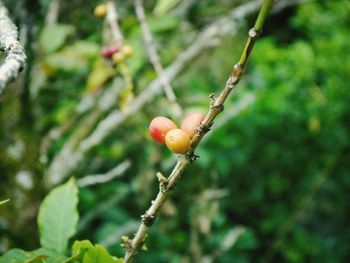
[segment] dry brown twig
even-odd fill
[[[196,129],[193,138],[192,138],[190,147],[186,153],[179,155],[178,161],[170,175],[166,177],[159,173],[156,174],[159,181],[159,191],[155,199],[151,203],[151,205],[145,213],[141,217],[141,223],[135,235],[131,240],[125,237],[123,239],[126,250],[123,263],[128,263],[132,262],[135,256],[144,244],[149,228],[153,225],[161,207],[174,190],[178,182],[182,176],[187,166],[199,157],[195,154],[195,150],[204,136],[210,130],[215,118],[224,110],[224,103],[231,92],[237,85],[243,73],[254,45],[261,32],[268,13],[271,7],[273,0],[264,0],[254,26],[249,32],[247,41],[238,63],[235,64],[223,90],[221,92],[217,98],[214,94],[210,95],[210,108],[205,118]]]
[[[7,55],[5,60],[0,69],[0,94],[3,92],[7,85],[10,81],[17,78],[18,74],[24,66],[26,59],[25,50],[18,41],[18,32],[17,28],[10,19],[8,15],[8,11],[0,0],[0,51],[4,51]]]

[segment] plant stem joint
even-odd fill
[[[146,226],[150,227],[154,224],[156,217],[157,216],[151,215],[146,212],[147,213],[145,213],[142,215],[141,216],[142,221]]]
[[[185,153],[186,159],[190,161],[190,163],[192,163],[200,158],[200,156],[193,153],[193,152],[191,153],[186,153],[186,155]]]

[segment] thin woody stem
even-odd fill
[[[269,10],[272,4],[272,0],[264,0],[257,19],[254,28],[250,30],[247,42],[239,61],[234,67],[229,77],[223,90],[217,98],[212,95],[210,97],[211,99],[210,108],[205,118],[196,129],[189,149],[186,153],[180,155],[176,165],[171,173],[167,178],[158,173],[157,175],[159,182],[159,191],[155,200],[152,201],[148,210],[141,216],[142,220],[140,225],[133,239],[131,240],[124,236],[124,246],[126,250],[123,263],[128,263],[132,262],[135,256],[141,248],[145,241],[149,228],[153,225],[161,207],[174,190],[177,183],[188,165],[198,158],[194,153],[195,150],[204,136],[210,129],[216,116],[223,111],[225,102],[229,94],[237,85],[243,72],[248,59],[255,42],[258,37],[263,25],[266,19]]]

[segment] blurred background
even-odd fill
[[[136,262],[240,262],[347,262],[350,258],[350,195],[350,149],[349,145],[350,113],[349,77],[350,73],[350,2],[346,0],[302,1],[287,1],[279,0],[269,18],[262,35],[254,49],[244,77],[225,105],[225,109],[197,151],[201,158],[187,169],[171,199],[163,207],[161,215],[151,230],[147,242],[148,252],[138,255]],[[105,3],[97,1],[22,0],[12,1],[3,1],[20,31],[20,37],[28,56],[27,64],[19,79],[11,84],[0,97],[0,200],[10,198],[10,202],[0,207],[0,254],[15,246],[29,250],[39,247],[36,218],[39,205],[49,190],[73,176],[78,179],[80,220],[76,239],[88,239],[106,246],[111,253],[120,256],[125,252],[120,245],[122,235],[135,233],[141,216],[158,191],[156,171],[168,175],[176,161],[176,156],[168,151],[165,146],[155,143],[148,134],[148,126],[153,117],[160,115],[171,117],[178,125],[182,122],[164,93],[157,74],[150,62],[139,21],[132,1],[113,1],[118,18],[96,14],[96,5]],[[249,28],[253,25],[259,1],[223,0],[152,0],[143,2],[147,20],[162,64],[184,114],[197,111],[207,113],[210,93],[219,94],[243,48]],[[101,48],[116,44],[115,26],[119,26],[124,42],[132,48],[133,55],[119,63],[101,55]],[[101,184],[95,179],[101,175],[110,178]]]

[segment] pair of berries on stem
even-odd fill
[[[133,55],[133,49],[128,45],[124,45],[120,48],[115,45],[111,45],[102,48],[101,53],[102,56],[107,59],[112,59],[112,61],[116,64],[117,64],[123,61]]]
[[[200,113],[196,112],[191,114],[184,118],[181,125],[181,129],[178,129],[175,123],[171,120],[165,117],[161,116],[155,117],[151,122],[149,126],[149,133],[154,140],[162,144],[166,144],[167,148],[172,152],[177,153],[185,153],[188,149],[190,145],[191,138],[194,136],[195,130],[205,118],[205,116]]]

